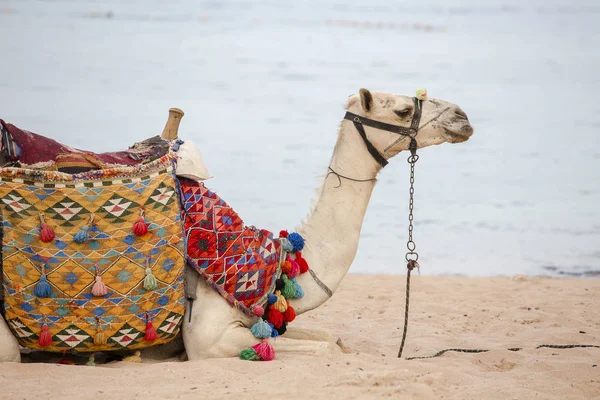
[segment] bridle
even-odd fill
[[[416,155],[417,146],[416,137],[418,133],[422,112],[422,100],[413,97],[414,105],[414,111],[410,127],[406,127],[394,125],[366,118],[350,112],[346,112],[344,119],[352,121],[364,142],[371,156],[384,168],[389,162],[384,157],[374,146],[369,140],[364,129],[364,125],[378,129],[398,134],[410,138],[409,150],[411,151],[411,155]]]

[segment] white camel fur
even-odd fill
[[[355,256],[363,220],[376,180],[357,182],[330,174],[325,177],[316,202],[308,217],[297,230],[305,239],[306,243],[303,254],[311,269],[322,282],[334,292],[347,272]],[[237,357],[241,350],[256,344],[257,340],[248,328],[256,321],[230,305],[201,279],[199,279],[191,318],[186,314],[182,329],[184,346],[189,360],[222,357]],[[422,102],[422,115],[416,140],[419,148],[440,144],[444,142],[459,143],[467,140],[474,133],[465,113],[456,105],[441,100],[429,99]],[[360,180],[375,179],[381,167],[370,154],[351,120],[342,120],[330,165],[338,174]],[[404,126],[409,126],[412,119],[414,105],[413,98],[361,89],[359,94],[351,95],[345,108],[352,113],[385,123]],[[337,347],[323,332],[288,329],[287,334],[272,341],[276,354],[283,352],[296,352],[319,354],[330,351]],[[388,159],[408,149],[409,139],[389,132],[365,126],[368,138],[383,156]],[[309,274],[302,274],[297,278],[306,293],[302,299],[294,299],[289,301],[298,314],[314,309],[329,299],[328,295]],[[0,361],[20,361],[19,347],[4,320],[0,320]],[[207,176],[205,169],[199,176]]]

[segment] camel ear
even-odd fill
[[[367,112],[370,112],[372,107],[373,102],[373,98],[372,95],[369,90],[365,89],[366,88],[361,88],[359,92],[360,92],[361,104],[362,108]]]

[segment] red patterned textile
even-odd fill
[[[213,288],[218,291],[228,302],[252,316],[252,307],[257,304],[264,305],[268,294],[274,292],[275,280],[280,276],[279,261],[280,245],[269,231],[246,226],[236,212],[215,193],[206,188],[203,183],[186,179],[180,179],[181,191],[182,210],[187,240],[187,254],[189,264],[199,272]]]

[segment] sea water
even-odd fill
[[[554,275],[599,276],[600,270],[600,5],[597,1],[552,0],[368,1],[333,0],[173,1],[28,1],[0,0],[0,119],[71,145],[99,152],[117,150],[162,131],[169,107],[180,107],[186,112],[179,134],[198,143],[214,179],[208,182],[249,224],[275,231],[294,228],[309,211],[311,199],[330,159],[345,100],[362,87],[412,96],[418,87],[428,88],[430,96],[454,102],[466,111],[476,133],[467,143],[423,148],[416,168],[415,235],[423,275]],[[402,273],[407,232],[408,164],[401,154],[380,175],[364,223],[359,247],[352,273]]]

